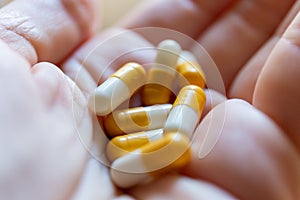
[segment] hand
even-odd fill
[[[222,76],[228,97],[243,99],[254,105],[254,107],[241,100],[230,100],[215,107],[202,122],[196,132],[196,136],[193,142],[193,158],[191,164],[183,172],[181,176],[169,175],[151,184],[131,189],[125,193],[141,199],[170,198],[216,199],[223,198],[258,199],[296,199],[300,196],[297,187],[300,181],[299,170],[300,164],[298,152],[299,146],[296,126],[299,120],[295,116],[299,114],[298,105],[300,95],[295,88],[299,73],[293,68],[293,75],[289,73],[289,78],[281,79],[281,70],[286,70],[286,66],[297,65],[299,61],[294,51],[298,51],[293,44],[297,44],[299,37],[293,34],[299,22],[297,15],[299,8],[299,2],[291,1],[239,1],[235,4],[231,1],[204,2],[196,1],[163,1],[155,0],[144,4],[134,11],[115,26],[96,37],[86,44],[64,65],[64,69],[72,74],[79,74],[80,78],[72,76],[74,80],[87,80],[102,81],[113,72],[116,68],[129,61],[134,61],[145,63],[153,62],[153,53],[145,51],[130,51],[154,45],[164,39],[170,38],[177,39],[184,47],[194,49],[176,36],[147,31],[141,27],[161,27],[171,29],[187,35],[196,40],[207,50],[217,65]],[[203,159],[198,158],[208,151],[215,141],[205,141],[205,136],[220,134],[209,127],[214,127],[222,133],[217,143],[209,154]],[[82,84],[78,81],[79,87],[88,93],[93,91],[94,87],[87,87],[86,81]],[[82,64],[81,68],[71,66],[75,61]],[[285,94],[279,96],[278,89]],[[127,33],[126,29],[135,29]],[[266,113],[266,116],[255,107]],[[290,59],[282,59],[288,55]],[[110,69],[103,67],[110,65]],[[215,82],[210,79],[209,83]]]
[[[299,63],[295,52],[298,37],[292,35],[299,20],[295,18],[292,26],[286,29],[287,25],[296,16],[298,3],[294,10],[290,9],[294,1],[282,1],[274,4],[274,1],[242,1],[237,4],[239,8],[229,6],[231,1],[194,3],[190,1],[162,1],[150,1],[150,3],[133,16],[129,17],[114,28],[91,39],[71,56],[61,68],[78,84],[76,86],[55,67],[48,63],[42,63],[30,68],[37,60],[60,63],[70,51],[88,37],[89,33],[81,32],[69,16],[52,13],[53,22],[66,18],[71,20],[65,21],[66,25],[53,28],[44,26],[38,32],[47,38],[36,37],[25,40],[10,40],[12,37],[2,37],[9,46],[18,51],[20,56],[3,44],[3,59],[7,64],[0,68],[3,95],[11,98],[2,103],[1,132],[1,141],[5,141],[1,148],[4,153],[0,171],[7,176],[1,177],[1,194],[7,199],[12,195],[40,199],[78,198],[87,199],[111,199],[115,197],[150,199],[160,198],[231,199],[296,199],[300,196],[298,186],[300,181],[299,168],[300,164],[296,131],[297,117],[291,116],[292,121],[283,121],[281,116],[290,113],[297,113],[299,96],[296,90],[277,97],[277,88],[283,84],[271,68],[285,66],[287,62]],[[83,172],[88,154],[82,144],[96,152],[91,143],[92,132],[97,137],[97,123],[92,124],[93,119],[86,109],[86,97],[95,88],[100,74],[104,74],[103,79],[123,63],[129,60],[144,63],[153,61],[153,55],[135,52],[118,60],[108,69],[103,68],[114,58],[130,49],[156,44],[161,38],[155,34],[147,35],[130,32],[111,44],[105,43],[105,39],[124,30],[120,28],[131,28],[144,26],[160,26],[180,31],[199,41],[206,48],[218,66],[230,97],[239,97],[247,100],[268,114],[278,125],[252,106],[240,100],[230,100],[215,107],[200,124],[192,145],[193,157],[191,164],[184,169],[181,175],[168,175],[148,185],[137,187],[123,193],[114,188],[107,175],[107,169],[100,163],[91,158]],[[221,127],[221,136],[209,155],[203,159],[198,159],[199,147],[202,143],[208,144],[204,137],[206,133],[213,133],[210,127]],[[33,28],[46,23],[45,12],[41,12],[45,6],[33,5],[29,10],[38,10],[41,15],[35,18]],[[277,41],[267,42],[278,25],[283,19],[289,9],[290,13],[276,35],[281,37],[272,53],[270,53]],[[298,77],[295,69],[285,82],[285,88],[293,88]],[[72,98],[75,96],[79,114],[74,123],[73,119]],[[62,13],[61,4],[57,1],[52,10]],[[27,7],[16,0],[14,8],[23,9]],[[8,85],[15,86],[18,96],[10,92]],[[22,140],[17,140],[15,135],[22,130]],[[279,103],[291,99],[296,99],[288,105]],[[75,21],[86,24],[82,15]],[[285,106],[281,113],[276,113],[278,106]],[[73,96],[72,89],[77,87],[81,89]],[[20,106],[18,115],[14,116],[16,105]],[[215,20],[221,12],[228,13]],[[85,140],[80,142],[77,132]],[[22,59],[20,55],[26,56],[27,62]],[[75,3],[70,7],[77,11]],[[80,14],[71,14],[76,19]],[[14,81],[5,77],[16,77]],[[259,49],[264,43],[266,48]],[[256,75],[249,77],[249,72]],[[19,126],[13,125],[16,120]],[[12,32],[4,31],[4,35]],[[102,43],[99,48],[93,48]],[[26,36],[32,35],[22,32]],[[61,48],[54,48],[61,44]],[[288,55],[290,59],[283,59]],[[73,128],[79,128],[78,132]]]
[[[89,155],[83,145],[91,146],[92,141],[93,127],[90,114],[86,108],[86,100],[82,93],[70,79],[66,77],[58,67],[48,62],[37,63],[37,61],[49,61],[53,63],[59,63],[67,56],[74,47],[91,35],[92,31],[90,26],[86,26],[86,20],[91,21],[90,17],[86,19],[85,12],[91,13],[90,1],[81,1],[81,5],[66,3],[59,1],[35,1],[33,5],[25,1],[15,1],[0,10],[1,37],[0,46],[1,56],[0,77],[0,89],[2,96],[0,103],[1,108],[0,117],[0,156],[0,199],[66,199],[72,197],[82,176]]]

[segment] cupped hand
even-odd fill
[[[300,19],[298,14],[299,2],[290,0],[274,2],[270,0],[234,1],[229,0],[207,1],[154,0],[148,1],[112,28],[88,40],[69,57],[71,52],[89,37],[94,29],[90,19],[95,16],[92,5],[90,1],[77,1],[73,3],[66,1],[41,2],[28,6],[25,1],[16,1],[11,5],[1,10],[1,37],[3,41],[1,52],[3,63],[0,68],[3,94],[1,125],[1,153],[1,194],[5,199],[23,197],[42,199],[111,199],[115,198],[136,199],[298,199],[300,182],[299,131],[299,106],[300,94],[296,84],[300,76],[298,55],[300,38],[298,34]],[[109,179],[108,170],[102,162],[90,155],[101,155],[104,139],[93,114],[89,113],[86,106],[86,99],[96,86],[120,66],[129,61],[144,63],[153,62],[153,52],[134,51],[122,58],[118,58],[132,49],[141,49],[155,45],[163,39],[172,38],[172,35],[147,34],[137,31],[126,32],[126,28],[159,27],[176,30],[198,41],[205,48],[217,65],[225,85],[228,98],[237,98],[247,100],[251,105],[242,100],[215,101],[216,106],[206,116],[197,128],[192,144],[192,161],[179,175],[167,175],[152,183],[123,191],[115,188]],[[64,63],[60,67],[73,81],[68,78],[56,67],[49,63],[36,63],[41,61],[47,61],[57,64]],[[184,48],[193,50],[194,47],[182,42]],[[117,35],[118,40],[108,43],[109,38]],[[214,101],[213,97],[208,103]]]

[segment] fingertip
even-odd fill
[[[207,89],[205,90],[206,96],[206,104],[203,111],[202,118],[206,116],[213,108],[222,103],[226,101],[227,100],[226,96],[225,96],[221,93],[215,90],[211,89]]]
[[[247,107],[252,107],[252,105],[248,102],[242,99],[238,99],[236,98],[234,99],[229,99],[227,102],[226,100],[226,104],[232,106],[239,105]]]
[[[34,65],[31,70],[34,80],[36,81],[40,96],[43,101],[47,105],[54,105],[57,101],[61,95],[63,90],[66,89],[66,84],[64,81],[65,78],[63,73],[62,73],[58,67],[53,64],[46,62],[42,62]]]

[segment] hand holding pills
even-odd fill
[[[300,143],[299,130],[300,100],[299,85],[300,73],[299,44],[300,2],[295,0],[232,1],[228,0],[202,1],[164,0],[146,0],[130,14],[113,26],[95,30],[101,9],[92,3],[100,1],[38,0],[33,1],[17,0],[0,9],[0,94],[0,199],[23,199],[42,200],[70,199],[74,200],[97,199],[109,200],[132,199],[154,200],[159,199],[249,199],[300,200]],[[94,112],[102,116],[98,117],[108,137],[104,135]],[[132,96],[129,106],[122,102]],[[199,124],[194,127],[202,111],[202,116]],[[118,1],[120,7],[128,1]],[[111,7],[108,14],[117,12]],[[161,57],[156,57],[156,52],[162,52]],[[98,92],[107,87],[108,92]],[[198,66],[197,60],[202,67],[203,71]],[[138,78],[131,84],[132,78]],[[201,88],[205,87],[205,94]]]
[[[89,106],[98,115],[102,116],[111,113],[104,121],[105,130],[108,137],[119,136],[112,139],[108,144],[106,148],[107,159],[112,163],[110,169],[111,178],[116,185],[122,188],[132,187],[144,182],[151,180],[152,176],[161,176],[170,171],[178,170],[189,162],[190,158],[190,140],[195,129],[200,119],[206,100],[206,96],[202,88],[196,85],[205,86],[205,78],[201,68],[191,53],[185,52],[180,57],[181,49],[180,45],[176,42],[172,40],[164,40],[158,46],[155,62],[149,70],[146,83],[146,73],[143,67],[136,63],[129,63],[125,65],[113,74],[96,89],[94,94],[90,97]],[[131,108],[126,110],[115,110],[118,106],[131,97],[134,92],[142,86],[142,102],[146,107]],[[174,84],[179,86],[180,90],[175,101],[172,106],[170,105],[171,89]],[[189,84],[184,87],[184,83]]]

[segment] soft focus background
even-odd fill
[[[137,4],[141,3],[142,2],[146,0],[102,0],[103,17],[103,26],[105,27],[109,26],[115,22],[121,17],[123,16],[129,11]],[[101,3],[99,3],[99,7],[101,7]]]
[[[11,0],[0,0],[0,7],[4,5],[10,1]]]
[[[129,11],[137,4],[145,0],[96,0],[99,12],[101,12],[103,17],[102,22],[101,21],[103,27],[107,27],[114,23],[115,22],[121,17],[123,16]],[[0,7],[11,1],[12,0],[0,0]],[[27,2],[30,3],[30,2],[31,1]]]

